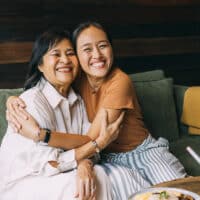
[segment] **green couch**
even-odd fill
[[[145,122],[147,127],[153,136],[157,138],[160,137],[164,137],[168,139],[170,143],[170,150],[177,156],[184,166],[189,175],[200,175],[200,166],[191,157],[186,150],[186,147],[189,145],[197,152],[200,154],[200,136],[189,135],[187,131],[187,126],[183,125],[180,120],[182,109],[184,93],[188,87],[184,86],[174,85],[173,82],[173,78],[166,78],[162,70],[153,70],[155,71],[141,72],[143,73],[130,74],[130,76],[133,80],[144,117]],[[21,87],[20,89],[0,89],[0,142],[6,130],[5,109],[5,102],[8,96],[13,95],[19,95],[22,91]]]

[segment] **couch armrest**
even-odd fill
[[[170,149],[171,151],[181,162],[184,165],[185,169],[189,175],[198,176],[200,175],[200,169],[198,163],[195,162],[193,158],[189,155],[186,149],[187,146],[191,146],[199,155],[200,151],[199,147],[200,143],[200,136],[192,135],[188,133],[188,126],[181,123],[181,118],[183,106],[185,92],[188,88],[187,86],[175,85],[174,84],[174,89],[175,101],[177,112],[178,121],[180,138],[176,141],[170,143]]]
[[[184,96],[185,92],[188,88],[188,86],[176,85],[174,85],[174,91],[175,99],[175,103],[177,111],[178,122],[180,135],[182,136],[184,135],[188,135],[188,126],[183,124],[181,121],[182,110],[183,108]]]
[[[7,98],[12,95],[17,95],[17,96],[24,90],[21,88],[17,88],[19,89],[0,89],[0,143],[1,145],[1,141],[6,131],[7,125],[6,116],[5,118],[6,104],[5,106]]]

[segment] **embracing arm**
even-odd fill
[[[100,109],[95,118],[89,130],[87,135],[68,134],[59,132],[51,131],[52,133],[50,139],[48,143],[49,146],[54,147],[60,148],[68,150],[69,149],[77,148],[77,150],[81,155],[87,152],[90,154],[94,151],[94,147],[88,142],[92,140],[96,140],[99,135],[101,129],[101,125],[102,117],[104,113],[104,109]],[[8,98],[7,103],[8,112],[7,113],[7,120],[11,122],[18,131],[21,130],[23,124],[23,132],[19,133],[28,138],[39,141],[44,141],[45,136],[45,132],[42,128],[39,132],[39,126],[36,122],[34,118],[24,109],[26,106],[22,99],[13,96]],[[122,112],[122,110],[107,109],[108,123],[112,123],[119,117]],[[38,138],[38,132],[40,133]]]
[[[57,132],[52,131],[51,137],[48,143],[49,146],[58,148],[67,149],[65,150],[76,148],[85,144],[90,141],[91,141],[90,137],[89,137],[86,135],[69,134]],[[43,139],[40,140],[43,141],[44,141],[45,133],[43,135]]]
[[[26,106],[24,101],[20,98],[18,97],[12,96],[10,97],[9,97],[6,104],[7,104],[7,109],[6,116],[8,121],[15,131],[20,133],[23,136],[36,141],[44,141],[44,140],[46,133],[44,129],[40,128],[37,122],[36,121],[25,109]],[[80,146],[92,140],[91,139],[91,138],[86,135],[69,134],[59,132],[51,131],[52,134],[48,143],[49,146],[54,147],[65,149],[67,150],[75,148]],[[23,126],[23,130],[22,132],[22,128]]]
[[[91,157],[96,153],[96,149],[94,145],[91,141],[90,137],[95,140],[100,150],[104,149],[110,143],[117,138],[119,131],[119,127],[123,119],[124,113],[120,114],[120,111],[112,112],[112,110],[105,111],[105,109],[100,109],[94,121],[94,122],[89,131],[89,136],[84,136],[54,132],[52,132],[48,145],[54,147],[58,147],[68,149],[75,149],[75,158],[77,162],[81,161],[82,159]],[[20,129],[20,134],[25,136],[36,141],[40,140],[44,141],[45,136],[46,132],[42,129],[40,130],[38,125],[32,116],[27,112],[23,110],[25,117],[19,116],[17,109],[12,111],[12,115],[8,118],[14,117],[22,126]],[[96,134],[93,137],[92,133]],[[110,122],[112,119],[112,123]],[[110,114],[110,116],[107,115]],[[39,134],[39,139],[38,137]]]
[[[86,155],[80,157],[88,157],[88,155],[94,154],[94,147],[90,141],[92,140],[96,140],[100,134],[102,123],[103,118],[105,118],[105,113],[104,109],[100,109],[95,118],[88,131],[87,135],[81,135],[73,134],[67,133],[69,134],[59,132],[51,131],[52,133],[50,139],[48,143],[49,146],[54,147],[65,149],[71,149],[76,148],[77,152],[79,152],[78,155],[80,152],[80,155]],[[107,123],[110,124],[116,121],[120,116],[120,114],[124,111],[120,110],[106,109],[107,113]],[[43,130],[40,139],[40,141],[44,141],[45,133]],[[102,149],[109,144],[104,144]],[[110,140],[114,140],[111,137]]]
[[[95,154],[98,151],[100,151],[107,147],[110,143],[116,139],[117,139],[120,129],[121,128],[119,128],[123,120],[124,116],[124,112],[122,112],[116,120],[111,123],[108,120],[108,113],[105,109],[101,109],[100,114],[99,114],[101,117],[99,133],[97,137],[92,141],[95,141],[97,143],[95,144],[91,142],[90,142],[75,149],[75,152],[76,160],[81,160],[85,158],[88,158]],[[95,147],[96,145],[96,149]]]

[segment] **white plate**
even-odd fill
[[[130,197],[129,196],[129,200],[135,200],[136,195],[143,194],[147,192],[153,192],[151,193],[155,192],[168,191],[173,191],[188,195],[189,195],[195,199],[196,200],[200,200],[200,196],[197,194],[193,192],[183,189],[176,188],[166,187],[159,187],[155,188],[151,188],[145,189],[141,191],[136,193]]]

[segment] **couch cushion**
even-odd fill
[[[6,131],[7,126],[7,122],[5,118],[5,112],[6,108],[5,104],[8,97],[12,95],[18,95],[22,92],[22,88],[18,89],[0,89],[0,144],[2,139],[2,138]]]
[[[153,71],[149,71],[138,73],[128,75],[135,81],[133,82],[143,81],[141,82],[146,81],[151,81],[160,80],[164,78],[165,78],[163,70],[151,70]]]
[[[179,136],[179,132],[178,128],[177,117],[175,106],[173,90],[173,80],[170,78],[165,78],[165,79],[146,81],[134,81],[139,102],[144,116],[144,120],[148,128],[153,136],[157,138],[160,137],[164,137],[168,139],[170,141],[176,140]]]
[[[200,169],[199,165],[189,154],[186,150],[186,146],[191,146],[200,156],[200,147],[199,149],[200,143],[200,137],[198,136],[193,136],[187,135],[189,136],[184,136],[180,138],[179,139],[179,140],[170,143],[170,149],[172,152],[180,161],[184,166],[186,171],[189,175],[198,176],[200,176]]]

